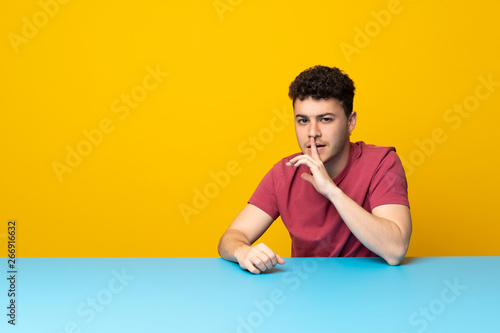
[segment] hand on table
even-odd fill
[[[254,274],[258,274],[274,267],[278,264],[284,264],[285,262],[281,257],[273,252],[268,246],[263,243],[257,244],[259,245],[245,247],[236,254],[236,258],[241,268],[245,269]]]

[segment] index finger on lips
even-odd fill
[[[311,156],[315,159],[319,160],[320,159],[319,156],[315,142],[315,140],[312,136],[310,139],[311,145]]]

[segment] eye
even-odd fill
[[[333,118],[325,117],[320,119],[322,120],[321,121],[325,123],[328,123],[333,121]]]
[[[305,124],[309,121],[305,118],[300,118],[296,121],[300,124]]]

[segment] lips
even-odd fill
[[[321,148],[327,146],[324,144],[316,144],[317,149],[318,148]],[[311,147],[311,145],[307,145],[307,148],[310,149]]]

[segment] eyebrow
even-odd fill
[[[335,117],[337,116],[333,113],[323,113],[325,114],[320,114],[315,117],[318,118],[322,118],[326,116]],[[309,118],[308,116],[300,114],[298,114],[294,117],[297,118],[299,117],[304,118]]]

